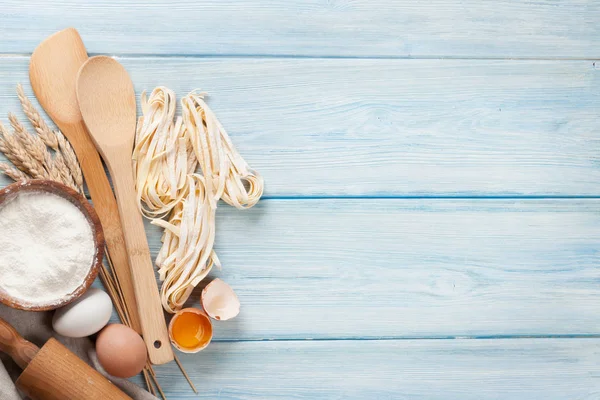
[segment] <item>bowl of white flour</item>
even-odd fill
[[[14,308],[33,311],[52,310],[63,306],[78,298],[90,287],[97,275],[103,259],[104,237],[99,220],[94,210],[85,198],[73,190],[59,183],[43,180],[32,180],[25,182],[19,182],[0,190],[0,302]]]

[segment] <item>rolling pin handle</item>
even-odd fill
[[[25,369],[39,351],[39,348],[32,343],[22,338],[10,324],[0,318],[0,351],[9,355],[21,369]]]

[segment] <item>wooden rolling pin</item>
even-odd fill
[[[0,319],[0,350],[10,356],[24,370],[16,383],[17,387],[33,400],[80,400],[87,399],[102,400],[106,399],[117,400],[132,400],[128,396],[56,340],[52,338],[40,349],[20,336],[14,328],[4,320]]]

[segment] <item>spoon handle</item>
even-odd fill
[[[125,240],[129,255],[129,263],[131,269],[144,341],[147,347],[150,360],[153,364],[162,364],[172,361],[174,357],[169,338],[151,258],[141,213],[137,206],[131,154],[131,149],[123,147],[107,152],[103,152],[115,189],[115,193],[121,217]]]
[[[82,120],[71,123],[58,123],[63,133],[67,135],[80,163],[83,174],[95,209],[100,219],[105,237],[107,249],[123,294],[125,304],[132,328],[141,334],[141,330],[138,313],[138,308],[128,261],[127,251],[118,211],[118,207],[99,155]]]
[[[39,348],[30,342],[21,337],[14,328],[7,322],[0,318],[0,351],[9,355],[21,369],[25,369],[39,351]]]

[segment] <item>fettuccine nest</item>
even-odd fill
[[[204,93],[192,92],[181,100],[183,117],[175,117],[176,107],[176,97],[173,91],[164,87],[156,87],[148,99],[144,92],[141,99],[143,114],[139,121],[133,157],[138,203],[143,214],[165,230],[162,239],[163,244],[156,261],[162,282],[161,299],[166,311],[173,313],[182,308],[192,291],[208,274],[214,265],[221,266],[213,249],[215,237],[215,215],[219,198],[240,210],[254,206],[263,194],[264,182],[261,176],[250,168],[234,147],[227,133],[212,111],[204,101]],[[198,166],[203,174],[195,172]]]

